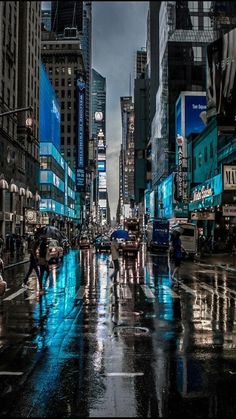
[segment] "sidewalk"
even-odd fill
[[[4,253],[2,258],[4,263],[4,268],[5,270],[21,264],[27,263],[29,260],[29,254],[27,253],[24,255],[17,258],[15,254],[13,257],[11,257],[9,252],[5,252],[7,253]]]
[[[205,264],[207,266],[211,267],[215,267],[223,269],[229,272],[236,272],[236,254],[231,255],[228,253],[221,253],[217,254],[207,254],[202,257],[198,254],[195,257],[195,261]]]

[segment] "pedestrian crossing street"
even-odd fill
[[[201,281],[197,278],[193,276],[194,282],[191,287],[179,281],[175,281],[176,286],[159,283],[155,286],[153,282],[149,284],[135,284],[135,287],[131,284],[119,282],[117,285],[119,289],[119,297],[128,300],[134,297],[138,287],[147,301],[156,301],[160,292],[174,299],[179,299],[183,292],[188,295],[195,298],[199,296],[204,292],[208,293],[210,295],[215,295],[220,298],[229,298],[236,299],[236,291],[228,287],[220,285],[216,288]],[[12,301],[20,297],[27,301],[32,301],[39,298],[38,291],[34,288],[27,290],[21,288],[11,293],[11,288],[6,288],[7,296],[1,300],[4,302]],[[86,294],[86,286],[82,285],[78,290],[74,299],[83,300]],[[109,289],[109,286],[104,288]]]

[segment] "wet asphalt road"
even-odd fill
[[[236,381],[236,283],[235,274],[189,262],[182,264],[179,285],[173,287],[170,277],[167,254],[149,255],[142,249],[136,258],[120,259],[121,267],[118,286],[110,287],[109,275],[113,272],[109,267],[108,254],[96,254],[91,250],[71,251],[60,266],[52,266],[51,275],[46,285],[47,293],[39,298],[37,294],[37,283],[33,276],[30,291],[21,289],[22,278],[28,265],[21,265],[6,272],[8,290],[0,305],[0,416],[21,417],[72,417],[184,417],[235,417],[236,411],[235,387]]]

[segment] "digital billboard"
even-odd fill
[[[106,170],[106,162],[104,159],[103,161],[99,161],[97,162],[98,166],[98,171],[101,172],[105,172]]]
[[[175,136],[182,136],[185,138],[192,133],[201,133],[205,127],[204,119],[204,115],[203,115],[206,111],[206,94],[203,92],[187,92],[182,92],[176,102],[175,117],[175,125],[176,129]]]
[[[40,110],[39,119],[39,134],[40,142],[51,142],[60,152],[60,104],[53,87],[49,79],[46,71],[43,65],[41,63],[40,70],[40,103],[39,112]]]
[[[99,173],[99,189],[106,189],[107,187],[106,172],[103,172]]]
[[[86,83],[82,80],[78,79],[76,87],[77,107],[77,146],[76,153],[77,151],[76,172],[76,186],[78,191],[83,190],[85,183],[85,125],[85,91]]]
[[[235,47],[236,43],[236,29],[234,29],[229,32],[224,34],[223,36],[207,46],[207,117],[208,119],[216,115],[221,115],[227,124],[234,124],[236,120],[236,89],[235,78],[236,68],[235,64],[236,60],[236,51]]]

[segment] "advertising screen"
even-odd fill
[[[205,127],[205,125],[201,117],[201,113],[206,111],[206,96],[204,95],[202,96],[185,96],[185,137],[192,133],[201,133]]]
[[[105,172],[106,170],[106,161],[98,161],[98,171],[101,172]]]
[[[51,142],[60,152],[60,105],[54,89],[49,79],[45,69],[41,63],[40,70],[40,113],[39,117],[40,121],[39,128],[39,134],[40,142]]]
[[[106,174],[105,172],[101,172],[100,174],[99,172],[99,189],[106,189],[107,187]]]
[[[155,191],[152,191],[150,194],[150,217],[154,217],[155,215]]]
[[[236,122],[236,91],[235,78],[236,68],[235,64],[236,60],[236,51],[235,47],[236,43],[236,29],[234,29],[225,34],[207,47],[207,118],[210,118],[215,115],[221,115],[228,124]]]
[[[83,190],[85,182],[85,171],[84,167],[85,163],[85,143],[84,145],[85,139],[85,87],[86,85],[84,81],[78,79],[76,88],[77,104],[77,146],[76,153],[77,151],[76,174],[76,184],[77,190]]]

